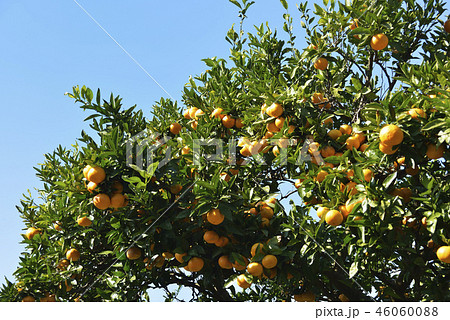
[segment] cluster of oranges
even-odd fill
[[[237,129],[241,129],[244,125],[242,119],[233,117],[233,116],[227,114],[223,114],[224,110],[219,107],[212,111],[210,117],[213,118],[220,119],[224,127],[230,129],[234,127]],[[204,111],[196,107],[190,107],[184,111],[183,116],[185,119],[192,120],[190,124],[192,129],[196,130],[198,125],[198,120],[205,115]],[[178,134],[173,132],[171,133]]]

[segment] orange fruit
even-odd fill
[[[80,252],[76,249],[71,249],[66,252],[66,256],[67,260],[74,262],[78,261],[80,258]]]
[[[338,297],[341,302],[350,302],[349,298],[344,294],[340,294]]]
[[[445,263],[450,263],[450,246],[442,246],[437,250],[436,254],[439,260]]]
[[[237,279],[237,285],[242,288],[245,289],[250,287],[251,285],[251,283],[247,282],[246,278],[244,274],[240,274],[236,279]]]
[[[218,119],[222,119],[225,115],[222,114],[223,111],[225,111],[221,108],[216,108],[216,110],[215,108],[211,114],[211,117],[218,118]]]
[[[368,148],[368,144],[361,144],[359,150],[363,152]]]
[[[97,183],[93,182],[89,182],[87,186],[87,190],[91,193],[93,193],[98,186]]]
[[[281,130],[276,126],[275,121],[271,121],[273,122],[268,122],[266,125],[266,129],[270,132],[275,133],[273,132],[278,132]]]
[[[321,219],[325,217],[325,215],[329,210],[329,208],[325,207],[319,207],[316,212],[318,217],[320,218],[318,219]]]
[[[250,157],[252,154],[251,146],[246,145],[242,147],[240,151],[240,154],[245,157]]]
[[[124,207],[125,201],[125,196],[122,194],[113,194],[110,199],[110,207],[113,208],[119,208]]]
[[[442,157],[443,157],[444,152],[445,148],[443,144],[439,145],[439,147],[438,147],[434,144],[428,144],[426,154],[429,159],[438,159]]]
[[[191,150],[188,146],[184,146],[182,149],[181,154],[182,152],[182,156],[183,155],[189,154]]]
[[[25,296],[22,300],[22,302],[34,302],[36,301],[35,298],[29,295],[27,296]]]
[[[197,120],[199,119],[199,117],[203,116],[205,114],[203,110],[199,109],[195,112],[194,118]]]
[[[238,261],[236,261],[232,264],[234,268],[238,271],[240,271],[245,270],[247,265],[248,265],[248,259],[244,257],[241,255],[242,260],[243,258],[244,264],[245,265],[241,265]]]
[[[92,166],[90,165],[86,165],[88,166],[85,166],[83,170],[83,174],[86,180],[88,179],[88,176],[87,175],[90,169],[92,169]]]
[[[353,23],[349,26],[350,30],[353,30],[357,28],[358,26],[358,19],[355,19],[351,22]]]
[[[224,216],[220,211],[220,210],[216,208],[217,209],[211,209],[207,214],[207,218],[208,222],[214,225],[218,225],[222,223],[223,222],[225,217]]]
[[[362,203],[363,201],[363,199],[361,199],[355,202],[351,203],[350,204],[351,200],[352,199],[348,199],[345,204],[346,211],[350,214],[354,208],[358,203]]]
[[[215,243],[216,246],[219,247],[224,247],[228,245],[229,241],[230,240],[226,237],[222,236],[220,236],[218,240]]]
[[[270,254],[265,256],[264,257],[261,262],[265,269],[271,269],[277,266],[278,261],[276,257],[276,256]]]
[[[403,140],[404,136],[403,131],[398,126],[393,124],[389,124],[389,125],[384,126],[381,130],[379,135],[381,143],[391,146],[399,145]]]
[[[70,264],[70,263],[67,259],[63,259],[58,263],[57,268],[61,270],[66,270],[67,268]]]
[[[383,50],[387,46],[389,41],[388,37],[384,34],[382,34],[381,33],[373,36],[371,40],[370,45],[372,49],[377,51],[379,50]]]
[[[92,222],[89,218],[85,217],[81,217],[77,219],[77,224],[80,226],[85,227],[89,227],[92,223]]]
[[[130,247],[126,252],[126,257],[130,260],[135,260],[140,258],[142,254],[142,252],[140,248],[136,247]]]
[[[117,181],[115,181],[112,185],[111,187],[113,195],[114,194],[118,194],[123,192],[124,188],[121,182]]]
[[[222,122],[223,126],[224,126],[229,129],[233,127],[235,124],[235,119],[229,116],[230,115],[226,115],[222,118]]]
[[[231,269],[233,268],[232,264],[227,255],[223,255],[218,259],[218,263],[221,268],[224,269]]]
[[[326,58],[320,57],[322,58],[317,59],[314,63],[314,68],[322,71],[326,69],[328,65],[328,62]]]
[[[186,119],[190,120],[191,119],[190,112],[189,114],[190,109],[186,109],[183,113],[183,117]]]
[[[294,125],[289,125],[288,128],[287,134],[290,134],[294,132],[296,128]]]
[[[325,220],[329,225],[336,226],[340,225],[343,222],[344,218],[340,211],[336,210],[331,210],[327,212],[325,216]]]
[[[294,300],[298,302],[314,302],[315,300],[315,294],[309,291],[302,294],[294,295]]]
[[[358,139],[360,144],[362,144],[365,140],[366,139],[364,134],[360,132],[356,133],[355,132],[354,137],[356,137]]]
[[[260,263],[256,262],[251,262],[247,267],[247,272],[254,276],[260,276],[263,272],[263,267]]]
[[[235,126],[237,129],[241,129],[244,125],[242,122],[242,119],[238,118],[237,118],[235,122]]]
[[[426,118],[426,114],[424,110],[417,108],[413,108],[409,110],[408,113],[411,117],[411,118],[415,119]]]
[[[266,205],[263,205],[260,209],[260,214],[262,218],[271,219],[273,217],[274,213],[273,209],[270,207]]]
[[[98,194],[93,198],[93,202],[94,206],[101,210],[105,210],[110,207],[111,202],[110,197],[106,194]]]
[[[379,150],[383,153],[389,155],[391,155],[395,153],[398,149],[398,148],[395,149],[394,150],[392,145],[388,145],[381,143],[379,145]]]
[[[319,171],[316,177],[316,181],[320,183],[323,181],[328,174],[328,172],[322,170],[320,171]]]
[[[170,191],[172,194],[176,194],[180,193],[182,189],[182,185],[180,184],[175,184],[170,187]]]
[[[330,103],[324,104],[329,100],[324,98],[322,93],[314,93],[312,97],[311,98],[313,104],[319,104],[318,107],[328,109],[332,106],[331,105]]]
[[[274,122],[276,127],[280,128],[279,129],[283,128],[284,122],[285,122],[285,118],[283,117],[278,117]]]
[[[278,146],[274,146],[272,150],[272,152],[276,158],[280,153],[280,151]]]
[[[444,30],[448,33],[450,33],[450,19],[448,19],[444,24]]]
[[[202,258],[196,257],[194,257],[190,259],[188,263],[188,267],[191,272],[197,272],[201,270],[202,270],[203,266],[204,266],[204,262]]]
[[[346,147],[348,150],[352,150],[353,148],[358,149],[360,147],[360,143],[358,138],[354,136],[351,136],[347,138],[346,143]]]
[[[34,237],[36,235],[41,233],[40,229],[37,229],[33,227],[31,227],[27,229],[25,236],[28,240],[32,240]]]
[[[346,220],[348,216],[350,213],[347,209],[345,205],[341,205],[340,207],[339,205],[339,211],[342,215],[344,220]]]
[[[58,231],[62,231],[62,227],[60,222],[55,222],[53,225],[54,229]]]
[[[195,119],[195,115],[196,113],[199,109],[196,107],[192,107],[189,109],[189,113],[190,119]]]
[[[333,123],[333,119],[331,118],[326,118],[328,119],[324,120],[322,124],[326,126],[331,126]]]
[[[178,123],[172,123],[170,126],[170,132],[175,135],[179,134],[181,132],[182,126]]]
[[[219,235],[214,231],[210,230],[205,232],[203,237],[204,241],[210,244],[214,244],[215,243],[219,240]]]
[[[364,178],[366,182],[370,182],[373,176],[373,171],[367,168],[362,170],[364,171],[363,172]]]
[[[404,199],[405,202],[409,202],[412,195],[412,190],[406,187],[401,187],[403,188],[397,188],[392,191],[391,195],[396,196],[398,196]]]
[[[198,126],[198,121],[193,121],[191,124],[191,128],[194,130],[196,130]]]
[[[263,253],[263,246],[265,246],[261,243],[255,243],[251,248],[251,255],[252,257],[256,255],[257,253],[260,254],[258,253]]]
[[[186,262],[183,259],[183,257],[187,255],[187,253],[175,253],[175,258],[178,262],[182,263]]]
[[[87,174],[87,180],[94,183],[99,184],[104,181],[105,177],[106,179],[106,174],[103,168],[99,167],[94,167],[90,169]]]
[[[327,134],[331,139],[335,140],[339,138],[341,135],[342,137],[342,132],[336,129],[334,129],[330,130]]]
[[[167,260],[170,260],[175,256],[170,252],[167,251],[162,253],[162,257]]]
[[[335,154],[335,149],[331,146],[326,146],[322,148],[321,153],[322,157],[326,158],[332,156],[336,155]]]
[[[345,134],[350,135],[352,132],[352,127],[350,125],[344,124],[342,125],[341,125],[339,129],[342,134]]]
[[[267,107],[266,113],[271,117],[277,118],[281,116],[282,115],[284,111],[281,105],[282,104],[277,103],[273,103],[268,109]]]

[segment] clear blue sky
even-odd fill
[[[24,226],[15,207],[19,202],[22,194],[41,185],[32,167],[42,162],[44,153],[52,152],[59,144],[69,147],[88,126],[83,120],[87,115],[63,94],[76,85],[86,85],[93,89],[100,88],[105,96],[112,92],[122,96],[126,105],[138,104],[148,117],[153,102],[167,96],[72,0],[50,1],[49,0],[0,1],[0,30],[2,41],[0,53],[0,103],[2,123],[0,127],[0,172],[2,189],[0,193],[0,211],[3,219],[0,225],[0,275],[2,284],[6,275],[11,280],[24,247],[19,244]],[[198,74],[206,69],[200,59],[213,56],[228,57],[229,47],[224,37],[233,23],[238,24],[237,8],[226,0],[154,1],[98,1],[77,0],[175,99],[180,99],[180,93],[189,76]],[[268,21],[271,27],[281,31],[283,9],[278,0],[256,0],[256,4],[249,10],[245,27],[247,31],[253,30],[253,25]],[[289,1],[291,14],[296,18],[296,31],[299,36],[297,46],[305,46],[294,1]]]

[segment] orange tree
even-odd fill
[[[241,25],[252,2],[232,0],[240,10],[241,30],[230,29],[225,39],[232,45],[229,60],[213,58],[204,60],[209,70],[189,81],[183,90],[183,108],[165,98],[154,105],[152,119],[145,119],[141,110],[123,107],[119,96],[104,100],[88,88],[75,87],[69,96],[91,114],[86,118],[98,137],[91,137],[84,132],[74,148],[57,147],[36,170],[43,183],[39,202],[26,195],[18,207],[27,229],[23,242],[27,249],[21,256],[14,283],[7,281],[0,293],[2,301],[136,301],[148,299],[148,289],[165,288],[167,300],[178,299],[172,285],[191,288],[193,301],[410,301],[449,300],[450,252],[450,164],[449,21],[440,20],[444,12],[442,0],[421,2],[392,0],[340,2],[324,0],[324,6],[314,5],[314,15],[305,3],[297,6],[309,46],[303,50],[296,46],[295,21],[283,0],[285,41],[266,25],[257,26],[255,33],[244,34]],[[296,191],[304,201],[284,207],[279,201]],[[218,147],[223,157],[209,157]],[[292,187],[281,190],[281,182]]]

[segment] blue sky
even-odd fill
[[[2,184],[0,195],[0,210],[3,222],[0,226],[0,271],[1,283],[6,275],[10,280],[24,247],[19,244],[24,226],[15,207],[19,202],[22,194],[41,185],[32,167],[42,162],[44,153],[52,152],[59,144],[69,147],[89,125],[82,120],[88,115],[63,94],[76,85],[85,85],[95,90],[99,87],[106,97],[112,92],[122,95],[125,105],[138,105],[149,117],[152,103],[167,96],[77,5],[73,0],[55,1],[44,0],[40,1],[0,1],[0,31],[2,39],[2,49],[0,53],[0,105],[2,118],[0,146],[0,173]],[[233,23],[238,24],[237,8],[226,0],[154,1],[97,1],[77,0],[175,99],[179,100],[183,86],[191,75],[199,74],[206,69],[201,59],[214,56],[228,57],[229,47],[224,38]],[[246,31],[253,31],[253,25],[268,21],[271,27],[281,30],[283,9],[278,0],[256,0],[256,4],[249,10],[245,26]],[[305,47],[294,1],[289,1],[292,16],[296,17],[297,46]]]

